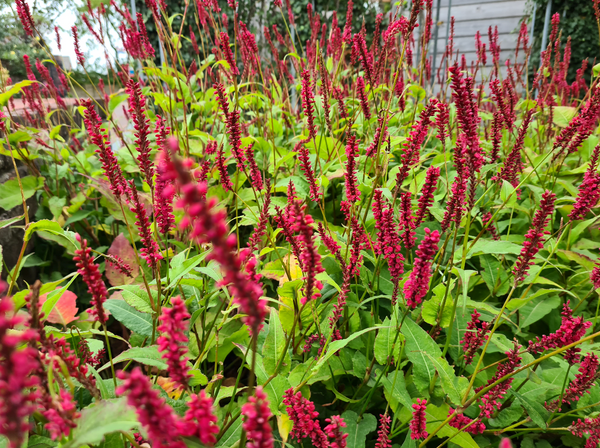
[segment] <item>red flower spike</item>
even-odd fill
[[[217,424],[217,417],[215,416],[212,398],[208,397],[203,389],[197,394],[192,394],[188,403],[188,408],[182,422],[178,423],[181,434],[190,437],[197,437],[203,445],[213,446],[216,442],[215,434],[218,434],[219,430]]]
[[[378,436],[375,448],[391,448],[392,444],[389,435],[390,430],[391,418],[386,414],[382,414],[384,415],[380,415],[380,421],[379,419],[380,424],[378,432]]]
[[[416,256],[413,269],[409,277],[404,285],[404,293],[407,305],[410,309],[414,309],[420,304],[427,293],[431,276],[431,265],[437,251],[440,235],[437,230],[433,231],[425,227],[425,237],[421,242],[416,252]]]
[[[421,399],[423,400],[417,398],[417,403],[412,406],[414,410],[412,414],[412,419],[409,426],[411,433],[411,439],[414,440],[426,439],[428,436],[426,429],[426,415],[427,399]]]
[[[600,174],[597,170],[598,166],[598,161],[600,154],[600,145],[597,145],[594,150],[590,159],[588,168],[584,175],[583,181],[579,189],[578,195],[572,210],[568,217],[572,220],[584,219],[588,212],[597,204],[600,199]]]
[[[314,447],[319,448],[328,448],[328,441],[326,435],[320,427],[317,419],[319,415],[315,410],[314,403],[304,398],[300,392],[294,393],[292,388],[285,392],[283,402],[287,407],[287,413],[293,424],[290,434],[291,438],[296,438],[298,442],[305,438],[310,438]]]
[[[474,421],[462,414],[458,414],[452,407],[449,410],[448,416],[453,415],[453,417],[448,423],[450,426],[474,435],[482,434],[486,428],[484,424],[480,421],[473,424],[470,423]],[[470,424],[470,426],[466,426]]]
[[[126,91],[129,95],[129,102],[130,106],[128,110],[132,117],[135,129],[136,143],[139,154],[137,158],[141,170],[151,190],[154,190],[153,182],[153,178],[155,170],[154,165],[150,157],[150,145],[148,139],[150,133],[149,128],[149,121],[146,116],[145,111],[145,98],[142,93],[140,83],[130,79],[126,87]]]
[[[479,320],[480,315],[475,308],[472,314],[470,322],[467,324],[467,328],[462,340],[460,342],[463,347],[465,365],[469,365],[472,361],[474,356],[477,351],[484,343],[488,337],[487,333],[489,332],[490,328],[489,322],[483,322]]]
[[[76,263],[79,273],[88,287],[88,291],[92,296],[91,303],[92,307],[89,312],[91,315],[95,316],[95,320],[105,325],[107,321],[107,317],[103,308],[103,305],[108,296],[108,292],[102,279],[102,275],[99,271],[99,267],[94,262],[91,250],[87,245],[87,241],[83,239],[77,234],[76,239],[81,243],[81,248],[74,251],[75,255],[73,259]]]
[[[161,323],[157,328],[161,335],[157,338],[158,350],[162,353],[161,357],[166,361],[170,378],[180,386],[187,387],[188,382],[191,377],[188,370],[187,363],[188,359],[186,355],[188,339],[184,332],[188,329],[188,320],[190,316],[187,311],[184,301],[178,296],[171,299],[172,308],[162,307],[162,314],[159,319]]]
[[[326,435],[329,439],[333,439],[329,443],[329,448],[346,448],[347,445],[346,440],[349,434],[343,433],[341,428],[345,428],[347,426],[345,422],[341,416],[333,416],[324,420],[329,424],[323,429]]]
[[[131,199],[131,210],[136,216],[137,220],[135,223],[138,229],[140,238],[143,246],[140,250],[140,255],[148,264],[153,271],[157,268],[162,257],[159,246],[153,237],[151,224],[147,216],[146,209],[139,199],[137,189],[133,180],[129,181],[129,195]]]
[[[428,216],[429,210],[434,200],[434,195],[440,175],[440,169],[432,166],[426,171],[426,178],[421,190],[421,194],[418,200],[418,208],[417,213],[414,219],[414,224],[415,228],[419,227],[425,217]]]
[[[261,386],[257,386],[254,396],[250,396],[247,403],[242,406],[241,412],[243,416],[243,428],[246,432],[248,440],[246,448],[273,448],[274,444],[272,431],[269,420],[272,415],[266,395]]]
[[[356,164],[358,156],[358,145],[359,141],[355,135],[350,135],[347,140],[345,151],[347,159],[345,166],[347,167],[344,174],[345,180],[345,185],[347,200],[353,203],[360,201],[360,192],[357,187],[356,168]]]
[[[359,98],[361,106],[365,119],[368,120],[371,118],[371,114],[367,95],[365,91],[365,86],[364,79],[359,76],[356,81],[356,88],[357,94]]]

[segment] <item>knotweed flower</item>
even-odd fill
[[[377,127],[374,135],[373,140],[367,149],[366,148],[365,155],[368,157],[372,157],[376,155],[377,150],[388,137],[387,122],[387,118],[384,124],[384,118],[385,114],[383,111],[378,118],[378,127]]]
[[[463,347],[465,365],[469,365],[472,361],[474,356],[477,351],[484,343],[488,337],[487,333],[490,331],[489,323],[484,321],[483,322],[478,319],[482,315],[475,309],[471,315],[471,319],[467,326],[463,339],[460,341]]]
[[[544,235],[551,233],[544,230],[551,218],[553,212],[556,195],[547,189],[543,194],[539,210],[536,211],[531,227],[525,236],[526,240],[523,244],[523,247],[513,269],[516,284],[522,282],[527,275],[530,266],[534,264],[533,259],[540,249],[542,249],[544,244]]]
[[[179,295],[171,299],[172,308],[162,307],[162,314],[159,319],[161,323],[157,328],[161,335],[157,340],[159,351],[162,353],[161,357],[166,361],[170,378],[180,386],[187,387],[188,382],[191,377],[188,370],[187,363],[187,347],[188,339],[184,332],[187,330],[188,325],[187,321],[190,317],[184,302]]]
[[[409,426],[411,433],[411,439],[416,440],[428,438],[428,434],[426,430],[426,415],[427,399],[421,399],[423,400],[417,398],[417,403],[412,406],[414,410],[412,414],[412,419]]]
[[[431,265],[437,251],[440,235],[437,230],[433,231],[425,227],[425,237],[421,242],[416,252],[416,257],[413,269],[408,279],[404,285],[404,293],[407,305],[409,308],[413,309],[422,302],[423,297],[427,294],[431,272]]]
[[[109,181],[111,190],[118,200],[124,194],[127,198],[128,190],[128,185],[124,178],[116,156],[105,139],[105,129],[101,127],[102,123],[100,117],[96,111],[92,101],[88,99],[80,102],[86,109],[84,112],[84,122],[92,143],[97,146],[96,152],[102,164],[105,174]]]
[[[600,288],[600,265],[596,265],[592,270],[590,274],[590,279],[595,289],[596,289]]]
[[[598,166],[598,161],[600,154],[600,145],[597,145],[594,150],[590,159],[588,168],[585,173],[583,181],[579,189],[578,195],[572,211],[568,216],[572,220],[584,219],[587,213],[597,204],[600,197],[600,174],[597,170]]]
[[[146,261],[152,270],[155,270],[158,266],[159,261],[163,258],[160,252],[160,249],[153,237],[151,225],[147,216],[146,209],[140,200],[134,181],[132,179],[129,183],[130,186],[129,195],[131,199],[131,211],[136,215],[137,219],[135,223],[138,229],[140,238],[142,242],[143,246],[140,250],[140,254]]]
[[[346,440],[349,434],[342,432],[341,428],[345,428],[347,426],[345,422],[341,416],[334,416],[325,420],[329,424],[323,429],[326,435],[329,439],[333,439],[329,443],[329,447],[334,448],[346,448],[347,445]]]
[[[249,172],[252,185],[256,190],[262,190],[264,185],[261,172],[255,160],[253,146],[254,148],[254,141],[246,147],[244,151],[249,168]]]
[[[246,432],[248,439],[246,446],[248,448],[272,448],[274,443],[271,426],[270,427],[269,420],[272,415],[266,395],[260,385],[255,390],[254,396],[250,396],[247,403],[243,405],[241,411],[244,418],[243,428]]]
[[[185,444],[180,437],[180,431],[181,425],[179,420],[172,410],[152,387],[150,380],[143,373],[139,367],[135,367],[131,373],[120,371],[117,376],[124,382],[116,390],[117,395],[127,395],[127,401],[129,405],[135,408],[139,421],[147,431],[149,441],[153,448],[186,448]]]
[[[237,241],[235,235],[229,236],[229,230],[226,223],[227,215],[224,210],[217,210],[218,199],[214,198],[206,200],[206,183],[193,184],[190,173],[181,161],[172,159],[164,169],[169,179],[177,179],[182,196],[178,202],[177,207],[184,210],[185,215],[180,224],[181,228],[191,227],[190,238],[200,244],[212,243],[212,250],[208,258],[215,260],[220,265],[223,272],[223,280],[218,284],[223,286],[227,285],[234,302],[240,305],[240,311],[245,314],[243,322],[248,325],[253,335],[257,334],[266,315],[265,301],[261,299],[263,291],[259,283],[242,270],[242,262],[246,258],[237,253]],[[178,145],[177,140],[173,139],[169,143],[174,146]]]
[[[212,398],[208,397],[203,389],[197,394],[192,394],[187,404],[188,408],[182,422],[178,423],[182,435],[189,437],[193,436],[198,438],[202,444],[212,446],[217,442],[215,436],[219,431],[217,424],[217,420],[214,411]]]
[[[309,70],[302,70],[301,79],[301,97],[304,114],[307,120],[307,123],[309,134],[306,140],[310,140],[316,136],[316,132],[314,112],[314,97],[312,83]]]
[[[75,421],[80,415],[77,411],[72,395],[62,388],[58,395],[52,398],[48,395],[44,397],[46,411],[41,412],[48,421],[44,426],[49,433],[52,440],[56,440],[69,435],[71,429],[77,426]]]
[[[578,370],[578,373],[575,378],[570,384],[568,388],[564,393],[562,402],[568,404],[579,400],[585,392],[589,393],[589,389],[593,386],[600,375],[598,371],[599,365],[598,357],[593,353],[589,353],[584,358]]]
[[[401,194],[400,199],[400,228],[402,233],[402,237],[406,250],[410,252],[416,241],[416,235],[413,215],[412,214],[411,192],[406,192]]]
[[[164,126],[164,121],[161,116],[157,116],[157,120],[155,132],[156,140],[159,149],[158,160],[158,166],[156,180],[155,200],[154,204],[155,212],[155,217],[160,233],[164,235],[168,233],[176,222],[173,213],[173,201],[175,193],[175,189],[173,186],[173,180],[166,178],[164,171],[161,167],[165,164],[164,158],[169,158],[170,156],[165,145],[168,133],[170,132],[170,128]]]
[[[77,233],[76,238],[81,244],[81,248],[75,250],[75,255],[73,259],[76,263],[79,273],[88,287],[88,291],[92,296],[91,302],[92,307],[88,312],[95,317],[95,319],[103,325],[107,323],[107,317],[103,308],[103,304],[107,298],[108,294],[106,287],[102,279],[102,275],[99,271],[98,265],[95,264],[86,240],[81,238]]]
[[[233,53],[230,48],[229,35],[225,32],[221,32],[219,36],[219,45],[223,54],[225,61],[229,64],[230,71],[233,76],[239,75],[239,71],[236,64]]]
[[[77,62],[83,67],[85,62],[85,57],[83,53],[80,48],[79,41],[77,26],[74,26],[70,29],[72,29],[72,33],[74,42],[74,51],[76,55]],[[23,1],[24,3],[24,0],[20,0]]]
[[[33,19],[28,5],[26,0],[15,0],[17,14],[20,20],[24,30],[27,36],[32,37],[34,36],[34,30],[35,28]],[[58,45],[60,51],[60,42]]]
[[[269,221],[270,215],[269,210],[271,202],[270,181],[269,177],[266,180],[266,192],[265,197],[259,218],[259,220],[250,237],[248,243],[248,248],[250,252],[254,252],[258,248],[262,238],[266,232],[266,227]]]
[[[24,435],[31,429],[27,418],[37,409],[34,404],[39,395],[34,388],[40,384],[40,380],[35,374],[39,369],[37,352],[31,345],[19,350],[20,345],[35,343],[38,337],[37,332],[29,329],[19,332],[11,333],[16,326],[22,324],[22,318],[13,314],[12,298],[5,297],[0,300],[0,359],[3,359],[0,363],[0,433],[8,439],[10,448],[20,448],[24,439]]]
[[[483,422],[479,421],[472,423],[474,421],[463,414],[458,414],[452,407],[449,410],[448,416],[453,415],[453,417],[448,423],[450,426],[474,435],[482,434],[486,428]]]
[[[368,120],[371,118],[371,114],[367,95],[365,91],[365,86],[364,79],[359,76],[356,81],[356,91],[360,101],[361,106],[365,119]]]
[[[487,418],[491,418],[493,414],[500,406],[499,400],[503,399],[511,384],[515,377],[510,377],[495,386],[486,393],[479,399],[481,404],[479,406],[483,415]],[[499,364],[495,375],[483,386],[476,389],[477,392],[501,379],[505,376],[514,372],[519,366],[522,360],[518,353],[521,347],[515,340],[513,349],[505,353],[508,358],[506,362]]]
[[[493,240],[499,240],[500,238],[497,232],[496,226],[494,225],[493,220],[492,221],[493,216],[491,212],[485,212],[482,216],[482,222],[487,231],[492,237]]]
[[[392,296],[392,303],[395,304],[397,296],[398,284],[404,271],[404,258],[401,252],[401,241],[396,224],[393,217],[393,208],[383,199],[381,190],[375,189],[372,209],[375,220],[375,226],[378,232],[377,237],[377,243],[375,247],[376,254],[382,254],[388,263],[388,267],[394,288]]]
[[[360,192],[357,187],[356,168],[356,160],[358,156],[358,146],[359,140],[353,134],[348,137],[345,150],[347,160],[345,165],[346,169],[344,174],[345,178],[345,185],[347,200],[350,202],[354,203],[360,200]]]
[[[595,418],[587,418],[583,420],[580,419],[569,427],[570,432],[577,437],[583,438],[585,434],[589,434],[590,436],[587,440],[585,448],[596,448],[600,442],[600,416]]]
[[[499,158],[501,148],[502,140],[502,136],[501,115],[499,111],[495,111],[493,115],[492,128],[491,126],[492,142],[492,150],[490,154],[490,163],[496,162]]]
[[[234,188],[227,170],[227,166],[225,164],[225,158],[223,152],[223,147],[219,145],[219,148],[216,160],[216,165],[219,172],[220,176],[221,185],[225,191],[232,191]]]
[[[125,89],[129,95],[129,112],[132,117],[135,129],[136,143],[139,153],[137,159],[141,170],[151,190],[153,190],[153,178],[155,170],[154,165],[150,157],[150,145],[148,140],[149,130],[149,121],[146,116],[145,111],[145,98],[141,90],[139,82],[130,79]]]
[[[437,187],[437,183],[440,176],[440,169],[436,167],[432,166],[427,170],[425,181],[421,189],[421,193],[418,202],[418,209],[414,221],[415,228],[419,227],[424,218],[428,215],[430,208],[434,200],[434,193]]]
[[[353,7],[353,0],[348,0],[347,7],[346,17],[346,21],[343,33],[342,38],[345,43],[350,44],[352,36],[352,29]]]
[[[375,448],[391,448],[392,444],[389,436],[391,420],[390,416],[386,414],[381,414],[379,422],[380,424],[378,432],[378,436]]]
[[[324,448],[328,447],[327,437],[321,428],[317,419],[319,415],[315,410],[314,403],[304,398],[300,392],[294,393],[292,388],[285,392],[283,402],[287,407],[287,412],[289,417],[293,424],[290,434],[292,438],[296,438],[298,442],[305,438],[310,438],[313,445],[317,448]]]
[[[586,322],[582,316],[574,318],[568,300],[563,306],[561,327],[556,332],[549,335],[543,335],[542,338],[536,337],[536,342],[529,341],[528,351],[532,353],[540,353],[544,351],[563,347],[578,341],[584,336],[587,329],[591,326],[591,322]],[[565,358],[572,366],[580,361],[578,353],[582,350],[577,347],[573,347],[565,352]]]

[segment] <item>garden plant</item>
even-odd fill
[[[87,88],[56,63],[24,0],[13,5],[26,32],[48,58],[22,60],[29,79],[16,83],[4,78],[0,91],[0,152],[14,167],[14,177],[0,186],[0,208],[18,211],[0,227],[23,230],[15,266],[4,263],[0,313],[0,447],[308,447],[324,448],[459,447],[596,447],[600,442],[599,282],[599,169],[600,67],[585,59],[573,81],[568,79],[572,42],[561,35],[559,14],[555,14],[539,68],[530,70],[531,43],[525,21],[520,28],[517,49],[509,60],[501,60],[497,28],[476,37],[477,60],[469,63],[453,42],[454,20],[443,58],[434,65],[429,51],[434,28],[432,0],[414,0],[377,16],[374,33],[366,32],[349,1],[346,17],[305,7],[312,33],[308,42],[298,42],[290,3],[274,0],[280,25],[254,31],[237,14],[234,0],[222,9],[215,0],[186,1],[184,13],[196,25],[186,29],[163,1],[147,0],[144,14],[132,14],[125,3],[88,3],[82,18],[106,56],[108,75]],[[111,57],[114,35],[108,13],[119,18],[118,34],[129,62]],[[86,60],[75,25],[72,30],[79,69],[86,71]],[[155,45],[147,35],[145,21],[152,21],[159,37]],[[182,42],[194,49],[184,59]],[[598,0],[593,1],[599,26]]]

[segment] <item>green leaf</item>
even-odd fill
[[[413,365],[414,370],[414,381],[416,386],[421,390],[427,390],[435,375],[436,369],[429,355],[436,358],[441,358],[442,354],[441,350],[429,334],[422,329],[422,328],[408,317],[405,320],[401,330],[406,339],[406,347],[405,349],[406,355]]]
[[[544,317],[561,304],[561,299],[557,294],[549,297],[538,297],[522,307],[520,312],[524,319],[523,323],[520,325],[524,328],[536,322]]]
[[[215,446],[218,448],[220,447],[229,448],[238,445],[241,437],[242,427],[242,419],[240,415],[231,425],[223,435],[217,442]]]
[[[106,435],[116,432],[129,432],[140,426],[135,410],[127,405],[127,399],[124,397],[115,399],[103,400],[89,406],[81,411],[81,415],[77,422],[77,426],[73,430],[71,440],[62,446],[62,448],[78,448],[84,445],[96,445],[100,443],[104,440]]]
[[[0,94],[0,105],[5,107],[10,98],[21,91],[24,87],[28,87],[36,81],[25,80],[13,85],[11,89],[4,93]]]
[[[22,220],[24,215],[21,215],[10,218],[4,219],[5,220],[0,220],[0,229],[3,229],[10,226],[11,225]]]
[[[382,365],[386,365],[390,361],[390,357],[397,361],[400,361],[400,349],[403,338],[397,331],[397,322],[395,318],[392,320],[386,317],[383,323],[383,327],[379,330],[374,342],[374,352],[377,362]]]
[[[130,96],[127,94],[115,94],[113,95],[112,95],[109,101],[108,107],[109,113],[111,113],[112,114],[116,107],[128,98]]]
[[[182,264],[172,269],[170,273],[170,283],[168,287],[169,289],[174,288],[182,277],[188,273],[205,259],[209,252],[208,250],[204,252],[184,261]]]
[[[23,187],[23,196],[21,194],[21,189],[19,185],[18,179],[11,179],[0,185],[0,208],[6,210],[10,210],[23,203],[23,197],[26,200],[33,196],[38,189],[42,187],[44,179],[42,178],[37,178],[33,176],[26,176],[21,178],[21,182]]]
[[[398,369],[398,370],[381,377],[380,381],[384,388],[384,394],[395,414],[398,410],[398,404],[400,404],[411,411],[412,409],[413,402],[406,388],[405,380],[403,371]]]
[[[141,335],[151,337],[153,325],[151,316],[149,314],[141,313],[123,301],[116,299],[109,299],[104,304],[104,308],[111,313],[113,317],[132,331]]]
[[[353,340],[357,338],[370,331],[377,329],[381,329],[383,327],[373,327],[364,329],[351,335],[351,336],[345,339],[335,341],[328,344],[327,350],[325,354],[319,360],[312,369],[312,374],[316,373],[326,361],[338,351],[344,347]]]
[[[167,370],[167,363],[162,359],[160,354],[156,345],[141,347],[135,347],[125,351],[112,359],[114,364],[125,361],[134,361],[146,365],[156,367],[161,370]],[[110,362],[108,362],[97,371],[100,372],[110,367]]]
[[[48,201],[48,206],[54,218],[54,219],[58,219],[59,216],[61,216],[63,208],[66,204],[66,198],[64,197],[52,196]]]
[[[122,296],[126,303],[130,305],[140,312],[151,314],[153,313],[149,296],[145,288],[144,288],[139,285],[122,285],[109,289],[112,290],[116,289],[121,290]],[[156,302],[158,295],[152,294]]]
[[[64,293],[78,276],[76,273],[67,284],[59,290],[55,290],[48,293],[46,300],[43,304],[41,310],[45,316],[49,316],[51,312],[60,299]]]
[[[548,413],[544,407],[538,403],[533,402],[529,400],[511,388],[509,392],[520,401],[522,405],[525,409],[533,422],[540,428],[544,429],[547,428],[546,421],[548,418]]]
[[[43,219],[29,225],[25,231],[24,240],[29,241],[34,232],[40,232],[40,235],[46,238],[57,242],[64,247],[71,253],[80,248],[80,243],[75,238],[75,234],[69,231],[65,231],[57,222]],[[49,234],[53,237],[48,237]]]
[[[61,141],[65,141],[64,140],[59,134],[62,127],[62,126],[66,126],[64,124],[60,124],[52,128],[49,134],[50,139],[54,139],[58,136]]]
[[[563,128],[567,127],[570,121],[576,116],[577,110],[575,107],[565,106],[554,106],[553,109],[553,123],[558,126]]]
[[[468,295],[469,280],[472,275],[477,273],[477,271],[471,270],[464,270],[455,266],[452,271],[458,274],[461,280],[462,286],[462,309],[464,314],[466,307],[466,303]]]
[[[441,380],[442,388],[447,395],[451,402],[458,406],[461,404],[462,394],[459,388],[458,379],[454,371],[445,358],[435,358],[426,353],[435,367]]]
[[[346,440],[347,448],[365,448],[367,435],[368,435],[377,429],[377,420],[375,416],[371,414],[363,414],[360,420],[356,412],[348,410],[342,414],[346,427],[342,428],[342,432],[348,434],[348,436]]]
[[[269,330],[263,346],[262,354],[265,371],[268,375],[272,375],[275,373],[277,365],[285,349],[285,334],[282,327],[277,310],[274,308],[270,308]],[[288,361],[287,365],[289,369],[290,364]]]

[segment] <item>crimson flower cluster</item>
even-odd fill
[[[154,165],[150,157],[150,145],[148,139],[150,133],[149,126],[149,121],[146,116],[145,111],[145,97],[142,93],[140,83],[130,79],[126,86],[126,90],[129,95],[129,112],[132,117],[135,129],[136,143],[139,153],[137,158],[139,163],[140,169],[144,175],[147,182],[152,191],[153,188]]]
[[[412,406],[413,408],[412,419],[409,425],[409,428],[411,432],[411,439],[415,440],[424,439],[428,437],[428,433],[426,430],[426,416],[427,400],[417,398],[417,403]]]
[[[91,304],[92,308],[89,312],[99,322],[104,326],[107,321],[107,317],[104,310],[103,305],[108,296],[108,292],[102,278],[98,265],[95,264],[90,249],[87,244],[87,240],[83,239],[77,233],[76,238],[80,243],[82,248],[75,250],[74,259],[79,273],[88,287],[88,291],[92,296]]]
[[[584,175],[583,181],[579,189],[578,195],[569,217],[572,220],[584,219],[586,215],[598,202],[600,198],[600,174],[598,171],[598,162],[600,155],[600,145],[597,145],[594,150],[590,159],[588,168]]]
[[[188,371],[187,364],[187,345],[188,339],[184,332],[187,328],[187,320],[191,317],[188,313],[184,302],[179,295],[171,299],[172,308],[164,308],[160,317],[160,324],[157,329],[162,334],[157,340],[159,352],[162,352],[162,358],[166,360],[170,377],[180,386],[186,387],[191,376]]]
[[[539,209],[536,212],[531,227],[525,236],[526,240],[523,244],[523,247],[513,270],[516,284],[522,282],[525,278],[536,254],[543,248],[544,242],[544,235],[551,233],[544,230],[549,222],[554,209],[554,203],[557,195],[547,189],[543,194]]]
[[[416,252],[416,257],[413,269],[409,277],[404,285],[404,293],[407,305],[410,309],[414,309],[420,304],[427,293],[429,285],[429,281],[431,276],[431,265],[437,251],[440,235],[437,230],[432,231],[425,227],[425,236],[421,242]]]
[[[138,229],[143,246],[140,250],[140,254],[146,261],[152,270],[156,270],[159,266],[159,262],[163,257],[160,252],[160,249],[152,234],[152,229],[146,210],[139,197],[134,181],[132,179],[129,183],[129,196],[131,200],[131,210],[136,216],[137,220],[135,223]]]
[[[378,432],[378,436],[375,448],[391,448],[392,444],[389,436],[391,420],[390,416],[386,414],[381,414],[379,419],[380,424]]]
[[[244,417],[243,428],[246,432],[248,439],[247,448],[272,448],[274,444],[271,426],[268,419],[272,416],[266,394],[260,386],[255,389],[255,395],[248,398],[248,402],[242,406],[242,414]]]
[[[449,423],[450,426],[474,435],[481,434],[485,431],[486,427],[481,421],[477,420],[473,420],[462,414],[457,413],[455,409],[451,408],[449,410],[448,416],[453,416]]]
[[[585,320],[583,316],[573,317],[573,312],[569,306],[570,302],[568,300],[563,306],[561,326],[556,332],[549,335],[543,335],[541,338],[537,336],[535,342],[529,341],[528,351],[532,353],[540,353],[546,350],[554,349],[566,346],[578,341],[584,336],[587,329],[591,326],[591,322]],[[576,346],[565,351],[565,359],[572,365],[579,363],[579,352],[582,350]]]
[[[463,338],[460,342],[463,346],[465,366],[471,363],[476,352],[484,343],[487,339],[490,325],[488,322],[482,321],[478,318],[482,315],[474,309]]]

